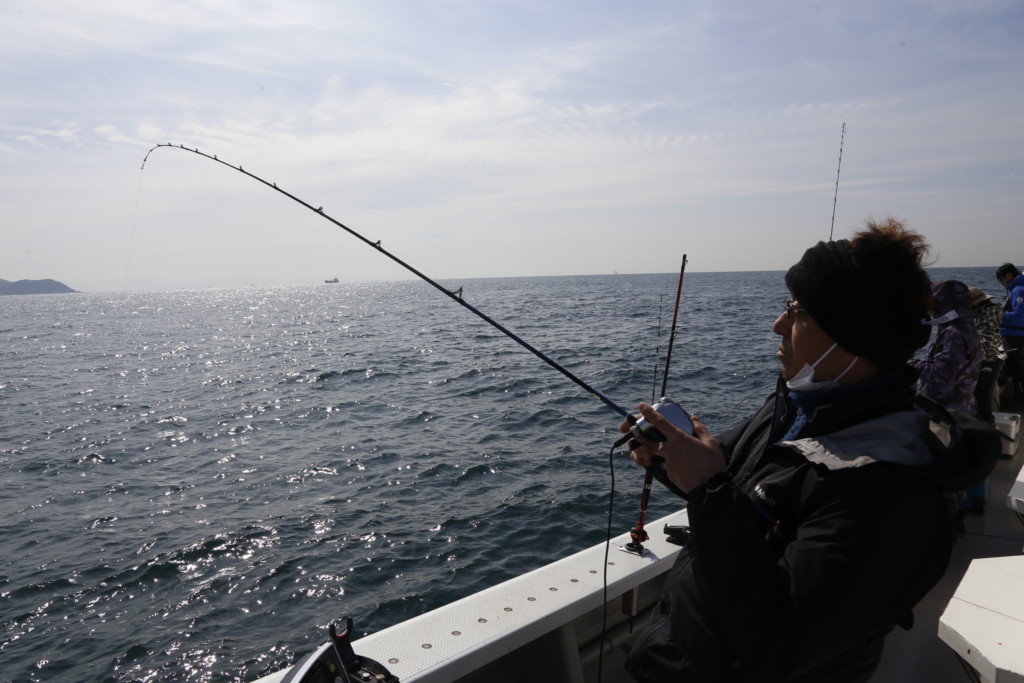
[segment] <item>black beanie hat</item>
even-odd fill
[[[897,253],[861,253],[847,239],[820,243],[806,250],[800,261],[787,272],[785,282],[791,294],[832,339],[848,352],[868,359],[879,369],[886,372],[894,370],[911,358],[915,351],[928,343],[931,328],[922,322],[929,317],[929,311],[913,293],[907,281],[910,269],[920,272],[918,263],[901,262]]]

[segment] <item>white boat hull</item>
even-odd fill
[[[604,542],[543,567],[353,642],[355,653],[383,664],[404,683],[443,683],[483,681],[490,683],[528,680],[532,683],[596,681],[605,604],[607,604],[602,681],[630,680],[623,667],[624,652],[659,597],[662,581],[680,548],[664,539],[663,525],[687,525],[685,509],[648,525],[650,539],[643,556],[619,550],[630,540],[628,533],[612,539],[607,560],[607,592],[604,577],[606,546]],[[260,679],[257,683],[279,683],[287,670]]]

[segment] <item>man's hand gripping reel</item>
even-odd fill
[[[642,416],[634,424],[627,434],[614,443],[616,448],[629,441],[629,447],[634,450],[646,442],[665,442],[667,438]],[[670,398],[662,397],[659,402],[652,406],[655,411],[675,426],[688,434],[693,435],[694,429],[691,417],[685,410]]]
[[[664,459],[656,457],[654,462],[648,466],[645,476],[639,521],[630,532],[631,541],[622,547],[624,551],[641,555],[646,551],[642,543],[650,538],[644,528],[644,517],[650,493],[653,476],[652,468],[660,468],[664,466]],[[647,442],[664,442],[667,438],[642,416],[633,426],[626,435],[616,442],[615,446],[619,447],[629,441],[629,447],[634,450]],[[675,426],[688,434],[693,435],[694,429],[691,417],[682,407],[667,397],[663,397],[653,408],[656,412]]]

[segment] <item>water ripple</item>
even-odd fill
[[[352,615],[360,632],[374,631],[602,540],[609,496],[608,449],[621,418],[539,360],[419,282],[4,298],[4,434],[0,462],[7,495],[0,497],[0,531],[6,546],[0,572],[0,650],[6,680],[247,681],[283,667],[320,643],[326,623]],[[484,280],[445,283],[565,366],[627,410],[654,393],[656,346],[663,364],[667,330],[658,331],[657,301],[675,296],[676,274]],[[762,401],[776,372],[771,324],[785,291],[779,273],[687,274],[669,393],[716,430],[728,428]],[[616,526],[626,531],[635,521],[642,476],[622,455],[617,459]],[[650,516],[666,513],[679,503],[661,493],[652,497]],[[990,274],[986,269],[959,278],[985,287]]]

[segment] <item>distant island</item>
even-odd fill
[[[77,291],[58,281],[51,279],[29,280],[21,280],[13,282],[6,280],[0,278],[0,295],[39,294],[66,293],[75,293]]]

